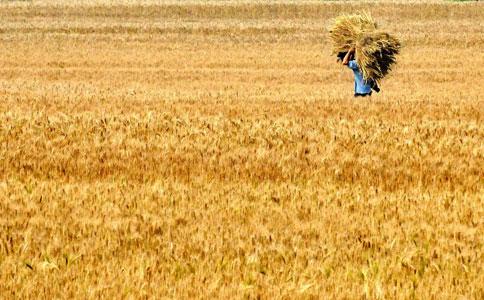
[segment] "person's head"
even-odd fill
[[[337,61],[338,63],[342,63],[345,56],[346,56],[347,52],[348,51],[343,51],[345,52],[339,52],[337,55]],[[354,55],[352,54],[351,53],[350,60],[354,58]]]
[[[347,53],[348,52],[339,52],[337,55],[337,62],[342,62]]]

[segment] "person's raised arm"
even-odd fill
[[[348,65],[349,62],[355,50],[354,46],[353,48],[350,49],[346,54],[344,58],[342,63],[344,64],[342,65]]]

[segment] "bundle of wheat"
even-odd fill
[[[401,45],[398,39],[388,33],[376,31],[377,27],[376,23],[370,15],[366,13],[351,15],[344,15],[336,18],[333,25],[330,30],[330,36],[333,42],[333,54],[350,51],[354,47],[356,54],[356,60],[363,74],[364,80],[370,80],[379,81],[388,74],[392,66],[396,61],[396,55],[399,53]]]
[[[372,79],[378,82],[388,74],[391,70],[392,65],[396,62],[396,55],[399,53],[401,45],[398,39],[387,33],[381,32],[374,32],[372,33],[366,33],[362,34],[356,43],[355,47],[356,51],[356,60],[363,74],[364,80]]]
[[[367,32],[371,32],[377,29],[377,24],[369,14],[365,13],[349,15],[343,15],[335,18],[332,26],[329,31],[330,37],[333,41],[333,54],[340,52],[346,52],[350,49],[355,46],[357,41],[362,33]]]

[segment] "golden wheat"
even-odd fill
[[[383,3],[379,4],[298,2],[256,3],[134,3],[108,4],[96,0],[62,6],[63,1],[0,4],[0,298],[152,298],[413,299],[483,299],[484,138],[482,89],[484,14],[483,3]],[[371,99],[353,100],[353,74],[335,63],[326,29],[332,17],[358,10],[368,10],[387,30],[398,35],[406,46],[393,73],[382,82],[382,92]]]

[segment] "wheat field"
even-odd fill
[[[136,299],[140,298],[269,299],[484,299],[484,96],[484,6],[482,2],[412,1],[387,2],[255,1],[108,1],[94,0],[75,3],[64,1],[0,2],[0,299]],[[353,73],[334,62],[326,29],[332,17],[361,10],[370,12],[382,28],[400,37],[404,46],[395,71],[382,82],[382,92],[369,99],[353,99]]]

